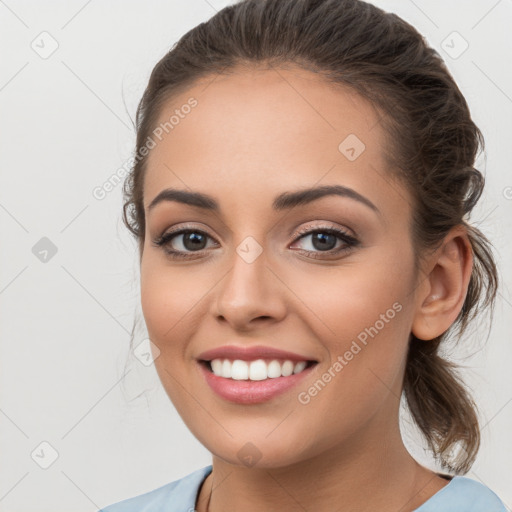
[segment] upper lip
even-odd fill
[[[295,353],[261,345],[257,346],[243,347],[232,345],[227,345],[220,347],[214,348],[201,353],[198,357],[199,360],[210,361],[216,359],[245,360],[266,359],[274,359],[289,360],[297,362],[302,361],[313,361],[317,362],[315,359]]]

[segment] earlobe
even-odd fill
[[[427,268],[431,269],[422,286],[418,288],[417,299],[417,307],[411,330],[415,337],[422,340],[431,340],[444,333],[454,322],[462,309],[470,280],[473,263],[473,258],[471,244],[467,236],[467,232],[463,226],[458,226],[451,230],[445,238],[442,245],[429,259]]]

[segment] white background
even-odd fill
[[[183,33],[208,18],[230,2],[210,0],[125,1],[0,1],[0,43],[3,51],[0,72],[0,226],[1,230],[0,273],[1,349],[0,358],[0,511],[58,511],[92,512],[105,505],[154,489],[210,463],[209,453],[187,430],[161,387],[153,366],[147,367],[132,357],[125,373],[130,333],[135,316],[140,315],[136,247],[121,223],[121,185],[100,201],[91,194],[130,158],[135,139],[131,121],[153,66]],[[463,373],[482,412],[482,448],[473,470],[466,475],[487,484],[512,507],[512,395],[511,282],[512,154],[512,1],[378,0],[374,4],[398,14],[417,28],[444,58],[470,105],[472,116],[486,138],[486,154],[476,164],[487,177],[486,193],[472,218],[494,243],[503,279],[494,322],[487,344],[484,331],[451,357],[468,367]],[[458,59],[450,58],[441,44],[455,30],[470,44]],[[58,44],[57,50],[45,60],[30,46],[46,30]],[[57,247],[57,253],[44,264],[31,249],[45,236]],[[60,455],[48,469],[42,469],[30,456],[35,449],[41,463],[53,453],[42,441],[48,442]],[[142,322],[136,343],[146,338]],[[422,458],[413,441],[410,450]],[[414,433],[406,431],[405,438],[414,440]]]

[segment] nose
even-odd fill
[[[286,314],[287,304],[286,297],[289,292],[276,270],[269,266],[269,261],[264,251],[253,260],[246,257],[243,252],[234,251],[232,267],[218,285],[213,306],[213,312],[219,322],[226,322],[236,331],[248,331],[265,323],[271,323],[281,321]]]

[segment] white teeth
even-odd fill
[[[268,366],[268,377],[271,378],[276,378],[281,376],[281,364],[276,360],[272,360]]]
[[[214,374],[218,375],[222,375],[223,361],[220,359],[215,359],[210,362]]]
[[[247,380],[249,377],[249,368],[248,364],[244,361],[240,360],[234,360],[231,369],[231,378],[237,380]]]
[[[268,363],[264,360],[260,359],[249,362],[242,360],[215,359],[210,362],[213,373],[218,376],[238,380],[250,380],[255,381],[264,380],[268,378],[286,377],[303,371],[307,364],[306,360],[294,363],[290,360],[283,361],[273,360]]]
[[[264,360],[258,360],[252,361],[249,365],[249,377],[248,375],[249,380],[264,380],[268,378],[267,370],[267,366]]]
[[[293,371],[294,374],[299,373],[304,370],[307,364],[305,361],[303,361],[296,363],[296,364]]]
[[[289,376],[293,374],[294,366],[293,362],[288,360],[287,360],[283,363],[282,370],[282,376]]]
[[[227,375],[231,376],[231,369],[232,365],[231,361],[227,360],[224,360],[222,364],[221,372],[220,375]]]

